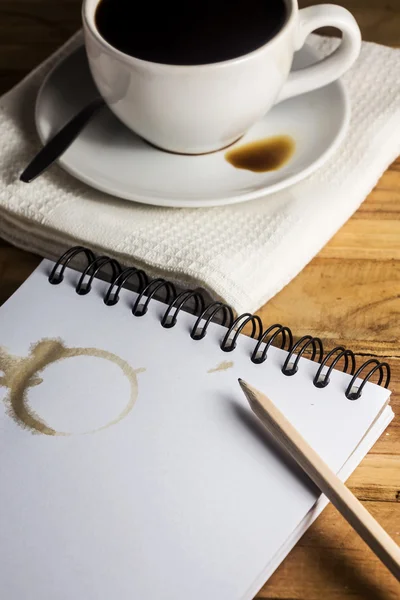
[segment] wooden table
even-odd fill
[[[360,209],[303,272],[272,300],[259,311],[265,323],[286,322],[299,335],[310,333],[321,336],[329,349],[340,342],[355,350],[360,357],[376,357],[388,359],[392,368],[392,405],[396,413],[400,412],[400,160],[388,170]],[[289,600],[394,600],[400,598],[400,586],[330,505],[260,592],[258,598]],[[0,91],[5,91],[62,43],[80,26],[80,0],[0,0]],[[393,537],[400,543],[400,422],[397,417],[350,479],[349,486]],[[400,46],[400,0],[341,0],[356,16],[363,30],[364,39]],[[12,293],[37,265],[40,259],[0,241],[0,303]],[[316,3],[306,0],[302,5]]]

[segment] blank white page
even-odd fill
[[[68,269],[63,284],[52,286],[46,281],[53,264],[45,260],[23,286],[0,310],[1,361],[4,372],[0,408],[0,577],[3,597],[18,600],[111,600],[188,600],[250,600],[266,568],[288,542],[314,506],[319,494],[304,476],[278,452],[248,406],[237,382],[239,376],[265,392],[336,472],[342,468],[386,405],[390,392],[368,383],[360,401],[348,401],[344,394],[350,376],[334,371],[329,386],[319,390],[311,384],[318,365],[301,358],[297,375],[287,378],[280,371],[287,353],[271,347],[266,362],[257,366],[249,360],[255,341],[241,335],[235,352],[223,353],[219,346],[226,330],[212,323],[204,340],[194,342],[188,334],[196,318],[180,312],[176,327],[164,330],[159,323],[166,306],[153,300],[146,315],[139,318],[130,313],[136,294],[123,290],[118,304],[111,308],[102,301],[108,284],[96,280],[89,295],[79,296],[74,290],[80,274]],[[32,373],[32,363],[20,362],[54,346],[62,358]],[[227,370],[215,370],[224,361],[234,362]],[[58,435],[46,435],[41,426]],[[20,416],[29,426],[22,427]]]

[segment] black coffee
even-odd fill
[[[286,20],[287,12],[285,0],[160,0],[156,2],[152,0],[101,0],[96,11],[96,25],[103,38],[110,44],[126,54],[145,60],[158,63],[182,65],[194,65],[221,62],[247,54],[265,44],[280,30]]]

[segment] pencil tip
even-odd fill
[[[239,378],[238,377],[238,382],[243,392],[247,395],[248,385],[243,379]]]

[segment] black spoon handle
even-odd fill
[[[20,180],[26,183],[31,182],[56,161],[68,148],[91,119],[105,104],[101,98],[97,98],[83,109],[64,126],[39,152],[33,159],[20,176]]]

